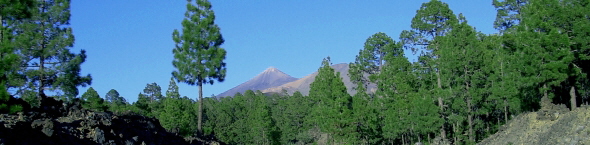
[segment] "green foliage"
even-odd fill
[[[411,25],[412,30],[404,30],[400,35],[400,39],[406,49],[410,49],[415,54],[419,53],[420,55],[416,63],[418,76],[428,75],[428,78],[421,78],[424,82],[420,82],[421,89],[432,90],[430,91],[423,91],[419,94],[426,98],[436,98],[438,101],[438,105],[440,108],[440,117],[444,120],[446,115],[451,114],[444,108],[450,101],[450,91],[448,87],[448,82],[443,82],[447,79],[440,75],[442,71],[446,71],[441,66],[444,62],[440,61],[441,56],[439,51],[444,48],[440,46],[439,42],[434,39],[448,34],[458,22],[457,16],[452,11],[446,3],[436,0],[431,0],[430,2],[424,3],[422,5],[412,20]],[[441,138],[446,139],[446,132],[445,128],[448,124],[445,119],[441,127],[440,134]]]
[[[26,90],[20,97],[30,105],[30,107],[34,108],[35,107],[39,107],[40,105],[40,99],[37,94],[37,92],[30,90]]]
[[[183,32],[175,31],[173,37],[176,43],[174,64],[176,68],[161,107],[154,107],[149,93],[141,94],[133,107],[144,114],[158,117],[164,127],[187,136],[199,130],[198,116],[202,116],[204,124],[203,134],[212,134],[222,141],[229,144],[406,144],[418,142],[429,143],[436,137],[455,144],[473,144],[494,133],[513,115],[538,108],[539,96],[546,94],[556,102],[562,103],[579,95],[586,99],[590,91],[588,77],[590,57],[588,35],[590,20],[585,18],[589,11],[587,2],[576,0],[558,1],[554,0],[532,1],[506,0],[492,3],[499,10],[494,26],[502,33],[491,35],[484,35],[468,24],[466,19],[460,14],[456,17],[446,3],[433,0],[422,5],[412,21],[412,29],[401,33],[398,43],[382,32],[369,36],[354,62],[350,63],[349,77],[356,86],[354,96],[349,95],[339,75],[331,68],[329,58],[325,58],[310,89],[309,97],[297,92],[291,96],[287,94],[275,94],[267,96],[258,91],[247,91],[243,95],[238,93],[232,98],[207,98],[197,100],[201,105],[187,98],[181,98],[175,81],[200,86],[222,80],[225,75],[224,63],[225,51],[219,47],[223,42],[219,29],[215,24],[209,1],[198,1],[196,6],[189,4],[187,11],[192,12],[183,23]],[[420,55],[415,63],[404,57],[404,49]],[[197,30],[201,30],[209,37],[197,37]],[[199,115],[199,105],[203,107],[203,115]],[[368,90],[368,86],[376,86],[376,90]],[[581,103],[571,102],[570,107]]]
[[[111,89],[105,96],[105,103],[108,104],[109,109],[107,110],[118,113],[121,112],[122,112],[127,110],[130,104],[128,103],[124,97],[120,96],[120,95],[115,89]]]
[[[134,108],[134,112],[135,112],[142,115],[152,117],[156,116],[152,113],[152,109],[150,106],[150,101],[149,97],[144,95],[145,94],[140,93],[139,92],[137,101],[133,103]]]
[[[484,35],[469,25],[463,15],[455,16],[446,3],[436,0],[422,4],[412,21],[412,29],[400,33],[400,43],[380,32],[369,37],[354,62],[350,63],[349,77],[356,86],[354,96],[349,95],[340,75],[330,67],[330,57],[324,59],[316,77],[310,88],[309,97],[296,92],[290,97],[287,93],[266,95],[259,91],[246,91],[243,95],[238,93],[232,98],[202,98],[202,85],[224,81],[226,72],[224,60],[226,52],[221,46],[224,42],[209,2],[205,0],[197,0],[195,5],[189,0],[182,31],[175,30],[172,37],[175,42],[173,65],[175,69],[164,97],[157,83],[149,83],[131,106],[116,90],[111,89],[103,100],[91,86],[81,97],[84,108],[99,111],[109,110],[117,113],[129,110],[146,116],[158,118],[163,127],[184,136],[210,134],[228,144],[409,144],[417,142],[430,143],[433,138],[439,137],[454,144],[473,144],[496,132],[513,115],[538,108],[540,96],[552,97],[554,102],[569,104],[573,109],[583,101],[587,104],[590,91],[590,47],[590,20],[588,16],[590,3],[582,0],[541,0],[537,1],[517,0],[494,0],[493,4],[498,11],[494,26],[501,34]],[[15,0],[0,0],[0,19],[3,23],[0,34],[0,113],[13,113],[29,107],[10,102],[15,100],[7,91],[9,87],[18,88],[16,95],[34,106],[40,106],[39,96],[45,96],[45,91],[57,91],[57,97],[69,100],[77,95],[77,86],[89,85],[91,77],[80,75],[80,65],[86,58],[84,50],[79,54],[70,53],[74,38],[68,25],[69,17],[69,0],[47,1],[35,1],[38,8],[31,8],[33,1]],[[199,100],[193,100],[180,95],[176,81],[199,86]],[[405,57],[403,47],[420,55],[413,64]],[[369,90],[368,86],[376,86],[375,90]]]
[[[161,88],[157,83],[153,82],[155,83],[151,83],[147,84],[143,91],[144,95],[148,97],[150,100],[150,102],[156,102],[163,98],[161,91]]]
[[[269,104],[267,100],[265,95],[258,91],[255,94],[252,90],[247,90],[244,95],[247,99],[248,108],[252,108],[248,112],[248,118],[246,118],[249,123],[250,133],[251,138],[252,136],[251,143],[254,144],[273,144],[277,140],[272,136],[275,131],[275,121],[271,117],[271,112]]]
[[[179,111],[183,112],[181,114],[183,115],[177,116],[181,120],[175,120],[177,121],[180,128],[179,131],[180,134],[185,136],[192,135],[196,133],[197,127],[197,120],[196,122],[197,114],[197,109],[196,102],[188,97],[184,96],[185,97],[180,98],[177,105],[180,106],[178,111]]]
[[[187,97],[179,97],[178,87],[172,78],[169,87],[167,91],[167,96],[164,98],[162,98],[162,103],[161,108],[153,108],[154,104],[150,109],[154,112],[157,112],[157,117],[160,121],[161,125],[165,128],[170,131],[176,132],[184,136],[189,136],[194,134],[196,129],[196,109],[195,102]]]
[[[33,2],[32,0],[1,0],[0,3],[1,10],[0,11],[0,74],[0,113],[12,113],[17,112],[22,110],[22,106],[12,105],[14,104],[9,104],[9,101],[12,96],[7,92],[8,87],[7,85],[11,78],[12,74],[18,67],[17,65],[20,58],[15,53],[14,46],[14,42],[11,41],[14,37],[11,26],[4,25],[6,20],[19,20],[25,18],[30,18],[30,14],[31,14],[29,10],[32,6]]]
[[[521,105],[519,86],[520,82],[518,82],[520,74],[517,70],[520,66],[514,54],[501,46],[502,42],[502,36],[494,35],[483,37],[482,42],[483,47],[486,49],[486,54],[484,54],[484,64],[488,64],[483,68],[484,74],[488,75],[485,92],[489,94],[485,100],[493,103],[484,104],[484,107],[488,108],[487,113],[491,114],[496,117],[502,119],[507,123],[509,114],[516,114],[524,110],[531,110],[529,109],[524,109]],[[497,114],[492,112],[501,112],[501,114]],[[492,122],[489,120],[485,122]],[[493,125],[492,123],[487,125]]]
[[[91,87],[81,96],[82,101],[83,99],[84,101],[82,105],[84,108],[89,109],[95,111],[100,111],[102,112],[107,110],[108,108],[107,104],[105,104],[104,99],[100,98],[100,97],[96,91]]]
[[[157,111],[160,111],[162,107],[163,109],[163,99],[162,101],[163,96],[161,92],[161,88],[156,82],[147,84],[143,91],[143,96],[147,97],[149,101],[147,102],[147,106],[151,112],[149,113],[153,115],[154,116],[156,116],[161,113]]]
[[[414,54],[420,52],[419,54],[437,58],[428,54],[439,49],[436,45],[432,40],[438,36],[444,36],[447,32],[451,30],[453,25],[457,23],[457,19],[455,15],[446,3],[436,0],[432,0],[429,2],[423,3],[417,13],[413,18],[411,24],[412,30],[404,30],[400,35],[400,39],[402,43],[406,44],[406,48],[408,48],[412,50]]]
[[[581,86],[588,74],[588,66],[581,64],[588,61],[588,49],[580,46],[588,44],[588,26],[590,22],[586,18],[586,12],[588,12],[588,4],[584,1],[573,0],[565,1],[548,0],[544,1],[531,1],[526,3],[519,12],[520,17],[520,21],[519,25],[513,27],[515,32],[503,35],[503,45],[509,50],[518,52],[516,57],[523,66],[517,70],[522,73],[519,81],[522,85],[518,88],[530,94],[521,97],[521,100],[525,100],[523,106],[532,106],[539,103],[539,96],[552,98],[557,103],[564,103],[574,107],[577,106],[576,100],[577,88]]]
[[[357,92],[353,99],[353,105],[354,117],[357,125],[356,130],[360,138],[363,139],[358,143],[368,143],[375,144],[381,141],[382,126],[380,126],[382,118],[378,113],[384,107],[376,107],[379,106],[375,99],[371,98],[371,95],[367,94],[367,86],[371,83],[381,83],[382,79],[375,77],[381,73],[383,68],[386,64],[386,56],[391,55],[400,56],[398,49],[392,49],[398,45],[388,36],[384,33],[380,32],[373,35],[366,40],[364,47],[357,56],[355,62],[350,64],[349,74],[351,81],[357,85],[355,89]],[[403,51],[401,51],[401,55],[403,55]]]
[[[497,0],[493,0],[493,6],[496,8],[497,12],[496,18],[494,22],[494,28],[498,29],[501,32],[503,32],[514,26],[518,25],[522,17],[520,14],[522,7],[526,4],[528,0],[505,0],[501,1]]]
[[[352,97],[348,94],[345,86],[340,77],[340,73],[335,73],[334,69],[330,67],[330,57],[324,59],[316,77],[315,78],[314,82],[311,83],[309,96],[313,99],[314,103],[311,118],[312,121],[315,126],[319,127],[322,132],[330,133],[333,143],[346,144],[352,142],[351,137],[356,135],[351,132],[355,132],[355,128],[352,123],[353,122],[352,113]]]
[[[8,93],[3,85],[0,85],[0,113],[6,113],[11,114],[13,113],[22,111],[23,107],[17,104],[13,104],[9,103],[9,102],[12,97]]]
[[[183,29],[181,34],[178,30],[174,30],[172,35],[173,39],[176,44],[173,50],[174,56],[173,64],[176,69],[172,73],[173,77],[180,82],[186,83],[190,85],[197,85],[199,88],[199,109],[198,126],[199,132],[201,132],[202,124],[202,105],[202,84],[212,84],[216,81],[220,82],[224,81],[226,73],[226,64],[224,61],[226,54],[226,50],[220,47],[224,42],[218,26],[214,23],[215,17],[213,10],[211,10],[212,4],[206,0],[196,0],[196,6],[191,3],[191,0],[188,0],[187,9],[184,20],[182,22]]]
[[[18,89],[17,94],[22,97],[27,90],[35,90],[41,96],[45,96],[45,90],[57,92],[57,97],[69,100],[75,98],[78,94],[77,86],[83,86],[90,85],[92,79],[90,75],[83,76],[79,74],[81,70],[80,66],[86,59],[85,49],[78,54],[71,53],[70,50],[74,43],[74,37],[72,33],[72,28],[69,27],[70,11],[70,0],[57,0],[55,1],[35,1],[36,8],[29,9],[31,12],[31,18],[22,20],[10,21],[9,24],[14,26],[13,31],[18,36],[13,39],[15,48],[17,49],[21,58],[18,76],[12,77],[10,84]]]
[[[306,126],[306,122],[305,118],[309,115],[311,104],[309,97],[303,96],[299,91],[295,91],[292,96],[285,97],[281,96],[285,99],[280,100],[276,107],[272,109],[274,117],[276,116],[277,123],[276,124],[279,129],[281,133],[282,144],[294,144],[298,142],[305,142],[303,138],[299,136],[307,131],[311,127]]]
[[[480,109],[490,109],[476,106],[486,106],[483,97],[487,95],[485,91],[487,89],[485,85],[489,76],[484,72],[485,66],[484,56],[486,52],[483,48],[477,32],[472,27],[467,24],[467,20],[460,13],[459,18],[460,23],[455,25],[452,30],[448,32],[446,36],[438,37],[434,40],[440,44],[441,49],[437,52],[441,63],[439,68],[442,70],[441,75],[445,80],[450,96],[447,100],[452,101],[449,105],[448,112],[449,118],[447,122],[455,125],[454,131],[450,133],[455,139],[460,138],[469,138],[467,139],[455,140],[455,142],[474,143],[477,137],[474,131],[475,116],[482,115]],[[466,124],[464,128],[459,129],[456,124]]]
[[[115,105],[123,105],[127,104],[127,102],[125,98],[121,96],[120,95],[115,89],[111,89],[105,96],[107,102],[108,102]]]
[[[169,86],[166,92],[166,97],[169,98],[180,98],[179,89],[179,87],[177,85],[175,80],[173,79],[175,78],[171,78],[170,81]]]

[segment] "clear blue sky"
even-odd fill
[[[226,61],[228,74],[224,82],[204,86],[204,95],[219,94],[252,78],[267,68],[273,66],[294,77],[301,78],[317,70],[323,58],[330,55],[333,64],[352,62],[368,37],[377,32],[383,32],[397,40],[401,31],[410,29],[411,20],[422,3],[429,0],[392,1],[388,0],[358,1],[322,0],[277,0],[227,1],[211,0],[216,16],[216,21],[225,39],[224,47],[228,52]],[[82,74],[91,74],[93,78],[91,86],[103,97],[111,89],[115,89],[130,102],[134,102],[147,83],[155,82],[161,86],[163,94],[167,90],[173,67],[171,63],[173,59],[172,50],[174,46],[171,36],[173,30],[182,28],[180,23],[184,16],[187,1],[150,0],[94,1],[80,0],[71,2],[71,24],[76,40],[73,48],[76,53],[80,49],[87,50],[88,59],[82,66]],[[442,2],[448,3],[455,14],[464,13],[470,25],[487,34],[496,32],[492,27],[496,12],[491,4],[493,0],[455,0]],[[179,83],[180,94],[194,99],[198,97],[198,87]],[[88,87],[80,87],[80,95],[86,91]]]

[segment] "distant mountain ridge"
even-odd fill
[[[313,73],[298,80],[292,82],[286,83],[280,86],[270,88],[260,91],[263,93],[267,94],[278,93],[282,93],[284,89],[285,90],[286,90],[288,94],[292,95],[294,92],[298,91],[304,95],[309,95],[310,85],[314,80],[318,73],[317,71]],[[339,64],[335,64],[331,66],[335,71],[336,72],[340,72],[340,76],[346,87],[349,94],[354,94],[357,92],[352,88],[356,86],[351,82],[349,77],[348,75],[349,65],[346,63],[341,63]]]
[[[261,73],[256,76],[253,78],[237,86],[218,95],[215,97],[224,97],[233,96],[237,93],[243,93],[248,90],[262,90],[273,87],[279,86],[284,84],[290,82],[297,80],[297,78],[292,77],[273,67],[269,67]]]
[[[252,79],[229,90],[216,96],[221,97],[234,96],[237,92],[243,93],[248,90],[252,90],[254,91],[259,90],[263,93],[268,95],[273,94],[282,94],[284,90],[290,95],[297,91],[298,91],[304,95],[308,95],[309,93],[311,83],[314,81],[318,73],[317,71],[311,74],[299,79],[294,78],[288,75],[273,67],[270,67],[262,73],[258,75]],[[340,73],[340,76],[347,89],[347,92],[352,95],[356,94],[356,91],[353,89],[356,85],[350,81],[350,77],[348,76],[349,66],[347,63],[339,63],[331,66],[335,71]],[[369,92],[375,92],[376,84],[369,84]]]

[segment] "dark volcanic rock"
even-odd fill
[[[52,120],[50,119],[39,119],[32,122],[31,127],[34,129],[39,130],[49,137],[51,137],[53,135],[54,129],[54,124]]]
[[[41,103],[43,107],[35,108],[14,115],[0,114],[0,144],[44,144],[48,145],[57,144],[63,145],[72,144],[105,144],[109,145],[128,144],[146,144],[150,145],[169,144],[181,145],[196,144],[223,144],[211,138],[203,139],[196,137],[191,137],[186,139],[174,133],[169,133],[162,127],[157,119],[145,117],[131,113],[116,115],[110,112],[94,112],[82,108],[79,101],[75,100],[70,103],[65,103],[49,98],[44,98]]]

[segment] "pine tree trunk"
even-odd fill
[[[437,87],[440,89],[442,89],[441,80],[439,71],[438,69],[436,73],[437,77]],[[441,110],[441,113],[444,112],[444,105],[442,97],[439,96],[438,98],[438,102]],[[443,121],[443,125],[442,125],[440,130],[441,132],[441,137],[443,140],[446,139],[446,133],[444,129],[444,123]],[[443,114],[441,114],[441,117],[444,121],[444,117],[445,118]]]
[[[453,132],[455,132],[455,136],[454,134],[455,138],[454,136],[453,144],[457,144],[459,142],[457,138],[458,135],[457,131],[458,133],[457,128],[459,126],[454,124],[456,123],[450,123],[453,124]]]
[[[505,123],[509,122],[508,121],[508,109],[507,111],[508,107],[508,103],[506,99],[504,101],[505,106],[504,104],[504,111]],[[506,96],[505,98],[507,98]]]
[[[41,56],[40,55],[39,69],[40,73],[39,84],[39,93],[38,95],[42,97],[42,99],[46,97],[46,96],[44,93],[45,82],[44,69],[45,59],[44,54],[45,54],[44,50],[46,49],[46,41],[45,43],[46,38],[42,39],[44,40],[41,40],[41,48],[40,52]],[[46,10],[45,1],[43,1],[42,4],[42,11],[44,11]],[[45,30],[46,29],[44,24],[45,23],[41,22],[41,30]],[[44,38],[45,36],[45,35],[43,36]]]
[[[472,100],[470,95],[469,92],[470,87],[468,82],[467,81],[465,82],[466,88],[466,92],[467,90],[466,96],[467,100],[468,120],[469,130],[468,137],[469,135],[469,140],[475,142],[473,132],[473,114],[472,107],[473,109],[471,102]],[[465,68],[465,74],[467,74],[467,70]]]
[[[383,64],[383,59],[384,55],[383,50],[380,50],[379,54],[380,52],[379,56],[380,54],[379,59],[379,72],[381,72]]]
[[[431,139],[430,133],[428,133],[428,143],[431,144],[432,144]]]
[[[418,142],[421,142],[421,139],[420,134],[415,134],[418,138]]]
[[[490,133],[490,122],[492,121],[487,122],[489,121],[485,121],[486,123],[486,133]],[[489,112],[486,112],[486,120],[489,120]]]
[[[507,99],[509,98],[506,96],[504,96],[504,113],[505,123],[509,122],[508,121],[508,110],[507,110],[509,105]],[[503,81],[502,84],[502,88],[504,88],[504,78],[503,65],[503,61],[501,61],[500,64],[501,73],[502,81]]]
[[[543,86],[544,90],[543,94],[544,92],[544,97],[548,99],[547,89],[546,91],[547,87],[547,85],[545,84]]]
[[[405,143],[405,137],[402,133],[402,144],[405,145],[406,141]]]
[[[468,100],[467,103],[469,107],[468,121],[469,129],[469,140],[473,141],[473,142],[475,141],[473,131],[473,116],[471,112],[472,112],[470,108],[471,108],[471,100]]]
[[[3,37],[3,26],[4,28],[3,22],[3,18],[1,14],[0,15],[0,45],[2,43]]]
[[[202,96],[203,98],[202,91],[202,83],[200,82],[198,83],[199,91],[199,98],[198,103],[199,101],[198,112],[198,122],[197,131],[198,135],[202,135],[202,121],[203,105],[203,100]]]
[[[40,72],[39,84],[39,89],[38,87],[39,94],[37,94],[43,98],[45,97],[44,90],[44,86],[45,84],[44,79],[45,81],[44,76],[44,71],[45,57],[43,55],[40,57],[39,66],[39,70],[41,73]],[[44,45],[42,45],[41,51],[43,51],[44,47]],[[40,53],[43,54],[43,53],[44,52]]]
[[[574,93],[576,93],[575,86],[572,86],[570,90],[570,94],[571,98],[570,99],[571,107],[571,111],[575,110],[577,106],[576,98],[576,94]]]

